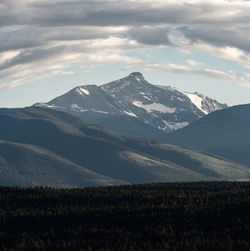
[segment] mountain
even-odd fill
[[[171,87],[156,86],[149,83],[145,80],[142,74],[137,71],[124,78],[100,86],[90,85],[81,86],[77,87],[65,94],[54,99],[47,104],[41,103],[35,105],[38,106],[55,109],[68,112],[80,118],[89,123],[99,124],[100,125],[120,133],[156,138],[162,138],[167,133],[183,127],[213,111],[228,107],[224,104],[221,104],[216,101],[197,93],[183,93]]]
[[[214,112],[184,128],[169,134],[165,138],[165,142],[176,145],[210,152],[224,157],[233,161],[241,163],[246,165],[250,165],[250,157],[249,153],[250,145],[250,103],[245,105],[241,105],[235,106],[222,110]]]
[[[0,170],[1,174],[0,179],[0,184],[7,186],[11,185],[26,186],[42,186],[65,187],[81,187],[101,185],[113,185],[128,184],[125,182],[111,179],[102,175],[98,174],[65,159],[47,150],[37,146],[27,144],[23,144],[5,141],[0,141]]]
[[[227,105],[219,103],[218,101],[210,98],[199,93],[195,92],[196,93],[191,93],[185,92],[185,93],[194,105],[199,109],[206,115],[210,113],[218,110],[227,108]]]
[[[0,158],[1,184],[16,185],[39,185],[62,186],[88,186],[114,184],[143,183],[175,181],[225,180],[238,180],[250,178],[250,171],[247,167],[216,157],[174,146],[164,144],[156,140],[145,139],[138,137],[121,135],[98,126],[86,124],[76,117],[64,112],[36,107],[17,109],[0,109]]]

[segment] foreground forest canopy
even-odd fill
[[[173,183],[94,188],[74,189],[0,187],[0,250],[250,250],[250,182],[205,182],[201,183]]]

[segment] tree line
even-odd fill
[[[192,183],[169,183],[108,187],[87,188],[83,189],[55,189],[47,187],[26,188],[20,187],[0,187],[0,250],[250,250],[250,182],[194,182]]]

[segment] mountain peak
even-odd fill
[[[160,86],[154,86],[147,81],[140,72],[133,72],[122,78],[105,84],[100,86],[90,85],[79,86],[73,92],[71,91],[66,94],[55,99],[47,104],[57,106],[51,109],[59,109],[60,106],[63,111],[67,111],[85,120],[86,122],[99,124],[114,130],[121,131],[120,127],[127,128],[123,131],[127,133],[137,134],[141,129],[134,128],[128,126],[130,122],[126,122],[125,116],[133,117],[133,121],[137,120],[137,122],[147,126],[151,126],[155,130],[161,130],[165,132],[169,132],[183,127],[213,111],[224,108],[226,106],[200,94],[188,93],[181,92],[172,87]],[[119,121],[114,123],[116,116]],[[138,127],[142,128],[139,124]]]
[[[129,73],[129,77],[135,78],[138,82],[139,81],[145,80],[143,76],[140,72],[134,72],[130,74]]]

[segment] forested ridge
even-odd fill
[[[170,183],[76,189],[54,189],[46,187],[29,188],[13,187],[0,187],[0,250],[250,250],[250,182],[200,182],[198,183]]]
[[[35,107],[0,109],[0,184],[7,186],[46,186],[58,188],[79,187],[87,187],[113,185],[138,184],[165,182],[213,181],[218,180],[222,181],[241,180],[250,180],[250,169],[246,166],[230,161],[214,155],[166,144],[154,139],[143,138],[119,134],[95,125],[90,125],[67,113],[54,110]]]

